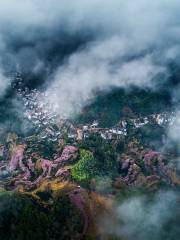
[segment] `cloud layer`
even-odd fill
[[[45,79],[48,97],[48,101],[52,101],[61,115],[68,116],[73,112],[78,111],[93,98],[96,91],[101,90],[108,90],[114,87],[128,87],[132,86],[156,88],[159,83],[165,81],[168,75],[167,64],[171,61],[178,61],[180,50],[179,42],[180,32],[180,26],[179,11],[180,4],[178,0],[166,1],[168,0],[160,0],[157,2],[144,0],[126,1],[113,0],[107,3],[101,0],[78,0],[70,4],[64,0],[60,1],[56,0],[19,0],[18,2],[14,0],[0,1],[0,60],[3,67],[7,70],[16,68],[17,64],[25,75],[25,81],[34,81],[42,83]]]
[[[105,218],[101,221],[105,223],[104,228],[105,232],[120,237],[124,237],[125,239],[134,240],[136,239],[141,240],[145,239],[147,240],[152,239],[156,240],[165,239],[176,239],[179,231],[177,225],[179,220],[178,203],[178,196],[176,192],[170,191],[161,191],[156,193],[153,197],[145,196],[137,196],[131,197],[127,199],[121,204],[119,204],[115,210],[116,216],[118,220],[114,225],[109,219]]]

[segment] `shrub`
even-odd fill
[[[96,163],[95,159],[93,155],[90,151],[82,149],[80,151],[80,159],[72,168],[72,172],[71,172],[73,180],[77,181],[78,182],[87,182],[97,174]]]

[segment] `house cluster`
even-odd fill
[[[116,139],[120,139],[123,137],[127,136],[128,132],[128,128],[130,127],[134,129],[140,128],[148,124],[156,124],[160,126],[163,126],[172,125],[175,120],[175,113],[172,112],[171,114],[169,113],[160,113],[138,118],[130,119],[123,119],[116,125],[111,128],[103,128],[99,127],[99,125],[98,121],[95,121],[91,124],[81,125],[76,127],[71,123],[69,123],[69,125],[67,129],[67,134],[69,139],[77,140],[79,141],[85,139],[86,139],[93,133],[97,134],[103,138],[104,139],[111,140]]]
[[[89,125],[85,125],[80,128],[77,128],[77,140],[80,140],[88,138],[90,134],[97,134],[103,138],[104,139],[109,139],[109,140],[113,139],[117,139],[127,135],[127,129],[125,124],[124,127],[121,127],[117,126],[110,128],[103,128],[99,127],[99,123],[96,121],[93,122],[93,123]]]
[[[17,89],[17,92],[22,99],[24,107],[24,115],[31,123],[35,127],[37,132],[40,132],[40,139],[47,139],[52,142],[56,142],[62,135],[65,131],[67,134],[69,139],[80,140],[88,138],[91,133],[95,133],[99,135],[104,139],[119,139],[127,135],[130,127],[135,129],[140,128],[148,124],[157,124],[163,126],[170,125],[174,123],[175,117],[175,113],[162,113],[150,115],[146,117],[142,117],[130,119],[123,119],[115,126],[111,128],[101,128],[96,120],[90,124],[76,126],[68,120],[59,120],[56,114],[52,110],[52,108],[46,100],[46,96],[42,93],[36,89],[32,90],[26,89],[28,88],[22,89],[21,87],[22,83],[22,79],[21,74],[17,72],[15,76],[15,81],[13,81],[13,87]],[[53,126],[57,125],[57,121],[59,125],[58,129]]]
[[[122,122],[125,122],[127,127],[127,121],[132,128],[137,129],[135,128],[140,128],[148,124],[155,124],[160,126],[164,126],[171,125],[173,124],[176,118],[175,113],[173,112],[171,113],[160,113],[149,115],[145,117],[134,118],[132,119],[124,120],[119,122],[119,125],[122,125]]]

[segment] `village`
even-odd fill
[[[146,125],[151,124],[158,125],[163,127],[167,126],[172,125],[175,120],[175,113],[173,112],[171,113],[160,113],[147,116],[146,117],[125,119],[125,118],[119,121],[119,123],[114,126],[110,128],[103,128],[99,126],[99,122],[97,121],[92,122],[94,123],[88,124],[75,126],[74,124],[69,121],[66,122],[67,130],[67,135],[69,139],[80,141],[84,139],[88,139],[91,134],[97,134],[102,138],[106,140],[120,139],[124,137],[128,136],[128,129],[132,129],[131,130],[140,128]]]
[[[40,141],[43,140],[47,140],[50,142],[55,142],[59,139],[64,137],[64,132],[70,140],[75,141],[81,141],[88,138],[92,134],[96,134],[105,140],[121,139],[127,136],[131,130],[139,129],[149,124],[152,125],[158,125],[164,127],[172,125],[176,118],[175,112],[167,112],[155,113],[150,115],[139,117],[122,117],[116,125],[110,128],[102,127],[98,120],[95,119],[93,122],[85,124],[77,124],[70,120],[62,118],[56,114],[56,113],[46,100],[46,96],[40,92],[36,89],[32,90],[19,88],[17,91],[17,94],[22,97],[22,101],[24,110],[24,116],[30,123],[34,128],[39,136]],[[21,76],[17,74],[16,79],[19,85],[22,80]]]

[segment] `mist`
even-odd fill
[[[157,90],[159,85],[164,83],[170,75],[167,65],[171,62],[178,62],[178,58],[180,53],[179,38],[180,34],[180,20],[178,16],[178,10],[180,6],[179,0],[151,2],[145,0],[127,1],[121,1],[113,0],[107,4],[101,0],[85,1],[87,0],[77,0],[76,2],[69,4],[65,1],[51,0],[28,0],[24,1],[6,0],[0,2],[0,61],[5,72],[14,71],[19,68],[23,75],[25,84],[30,85],[35,83],[36,86],[41,86],[47,93],[47,100],[53,102],[57,112],[62,116],[68,117],[75,113],[79,112],[84,106],[93,100],[96,95],[97,91],[109,91],[114,87],[130,88],[132,86]]]
[[[118,237],[125,237],[122,239],[127,239],[131,240],[138,239],[138,240],[145,239],[153,239],[157,240],[162,239],[176,239],[179,234],[179,230],[176,224],[179,220],[179,213],[178,200],[179,202],[178,194],[174,191],[165,190],[167,191],[160,191],[154,194],[144,196],[142,195],[130,197],[123,202],[121,204],[117,203],[114,209],[117,221],[112,223],[112,221],[106,218],[101,219],[101,227],[104,228],[105,233],[112,234]]]

